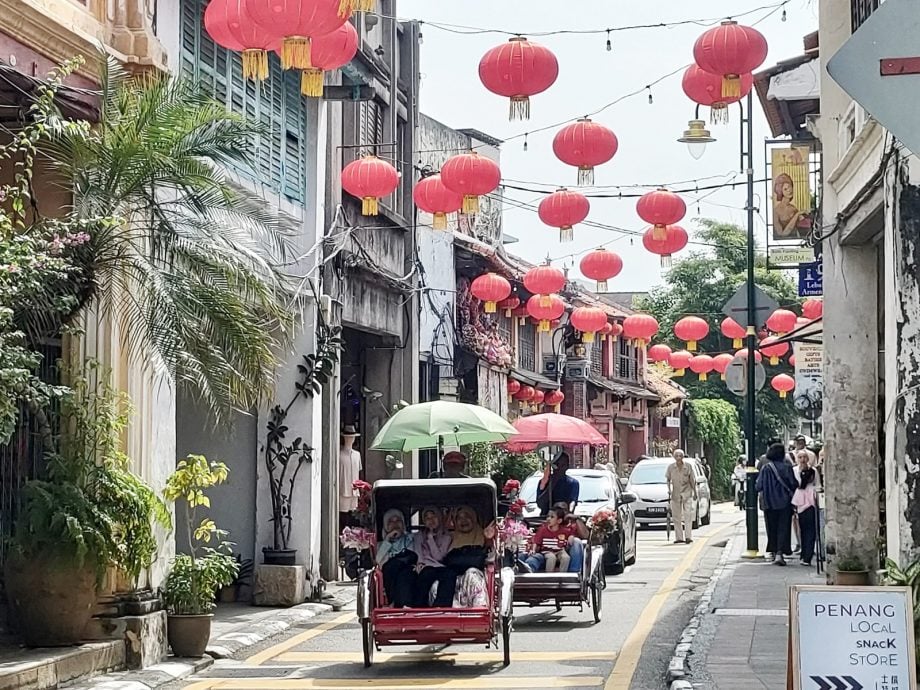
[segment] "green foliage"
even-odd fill
[[[23,506],[15,526],[13,545],[25,558],[39,554],[55,554],[62,562],[94,565],[100,575],[111,565],[119,568],[135,581],[142,570],[150,565],[156,552],[155,523],[168,529],[171,521],[167,508],[143,481],[129,470],[129,460],[121,450],[121,437],[131,413],[129,401],[109,385],[109,374],[90,361],[86,366],[86,377],[74,375],[69,392],[62,399],[62,427],[67,435],[57,441],[60,451],[50,456],[44,476],[25,485],[23,489]]]
[[[185,527],[190,553],[177,555],[163,586],[164,601],[170,613],[178,615],[197,615],[209,613],[215,606],[216,594],[220,588],[232,584],[236,578],[239,565],[232,553],[232,544],[223,540],[226,535],[211,519],[205,516],[198,520],[198,509],[211,507],[205,490],[222,483],[228,478],[228,468],[224,463],[210,462],[202,455],[190,455],[178,463],[175,471],[168,480],[164,492],[165,499],[172,502],[184,500],[187,504]],[[213,538],[217,543],[216,548],[208,546]]]
[[[850,555],[852,556],[844,556],[835,560],[833,564],[836,570],[843,572],[861,572],[867,570],[865,563],[860,558]]]
[[[735,225],[702,220],[695,236],[698,241],[713,245],[705,251],[691,252],[673,265],[666,278],[666,285],[654,290],[635,306],[653,314],[659,322],[662,341],[679,350],[685,346],[673,336],[673,324],[685,315],[698,315],[710,323],[710,335],[699,344],[700,351],[713,355],[723,352],[732,352],[732,342],[721,335],[719,326],[724,317],[722,310],[726,302],[746,280],[746,233]],[[768,384],[756,395],[755,445],[761,449],[769,439],[780,436],[782,430],[794,422],[796,414],[790,398],[780,399]],[[796,286],[784,272],[766,270],[765,256],[759,251],[755,263],[755,283],[785,308],[799,303]],[[710,376],[707,381],[699,381],[690,374],[679,380],[694,399],[723,399],[729,401],[743,414],[745,399],[729,392],[718,376]],[[793,373],[786,362],[774,367],[764,362],[769,378],[780,373]]]
[[[492,478],[499,490],[510,477],[522,481],[541,468],[540,456],[535,453],[519,454],[510,453],[497,445],[489,443],[477,443],[466,446],[465,451],[467,457],[470,476]]]
[[[690,434],[701,441],[708,448],[707,452],[712,455],[709,460],[712,471],[712,490],[717,498],[729,498],[731,491],[731,476],[741,445],[741,430],[738,420],[738,412],[734,405],[724,400],[712,399],[690,399],[688,403],[689,428]]]
[[[913,606],[913,615],[915,638],[915,662],[920,669],[920,560],[916,560],[902,570],[892,559],[886,559],[883,584],[893,586],[910,587],[912,592]]]

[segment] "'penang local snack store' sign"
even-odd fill
[[[790,616],[791,686],[794,690],[916,690],[915,655],[911,590],[906,587],[845,587],[797,586],[791,588]]]

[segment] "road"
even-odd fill
[[[304,690],[318,688],[368,688],[386,690],[401,688],[488,689],[521,688],[588,688],[610,690],[657,690],[666,687],[664,678],[670,656],[696,602],[742,514],[726,505],[714,507],[712,524],[697,531],[691,545],[667,544],[663,530],[640,530],[637,563],[620,576],[608,576],[601,623],[594,625],[590,609],[517,608],[512,642],[512,664],[503,668],[500,651],[479,646],[386,648],[376,654],[374,667],[366,670],[362,664],[360,628],[352,611],[327,614],[315,625],[272,640],[243,659],[219,661],[203,674],[173,686],[171,690]]]

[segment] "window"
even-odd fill
[[[637,363],[637,348],[629,343],[624,337],[618,340],[619,345],[616,366],[616,378],[632,380],[637,380],[638,376]]]
[[[504,342],[511,344],[512,342],[511,335],[512,323],[513,317],[506,317],[502,311],[495,316],[497,332]]]
[[[839,125],[840,130],[838,138],[839,146],[839,154],[842,158],[847,152],[861,132],[866,123],[867,119],[865,110],[854,101],[841,119]]]
[[[595,375],[601,377],[605,376],[604,357],[604,343],[598,336],[591,345],[591,372]]]
[[[851,14],[851,31],[855,32],[879,6],[881,0],[850,0]]]
[[[520,325],[519,330],[518,365],[521,369],[528,371],[536,371],[536,334],[535,327],[531,325]]]
[[[183,75],[193,80],[205,92],[234,112],[262,125],[268,134],[255,138],[251,143],[252,167],[238,170],[240,174],[283,194],[292,201],[303,202],[306,188],[306,99],[300,95],[299,76],[293,71],[285,72],[281,68],[277,55],[271,52],[269,78],[260,84],[243,80],[240,56],[216,45],[203,29],[203,13],[205,4],[203,0],[180,0],[181,55],[180,68]]]
[[[359,126],[359,143],[362,155],[382,155],[380,144],[386,143],[384,139],[384,127],[383,108],[377,100],[360,101],[358,114]]]

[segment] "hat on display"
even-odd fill
[[[349,437],[358,437],[361,435],[356,431],[356,427],[353,425],[344,425],[342,428],[341,435]]]

